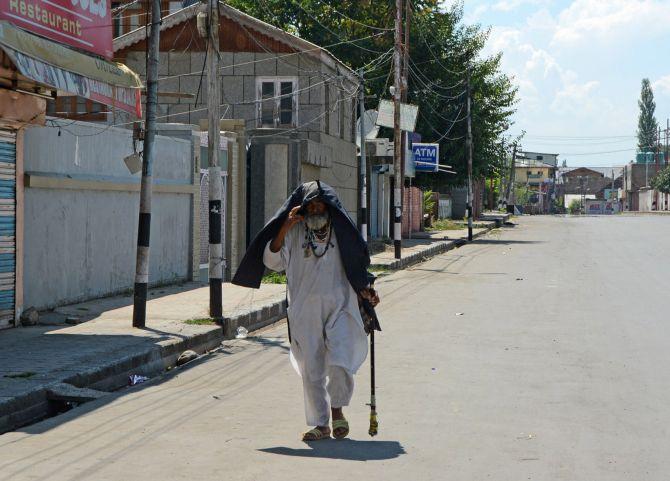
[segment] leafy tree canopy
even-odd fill
[[[666,167],[661,171],[652,179],[651,183],[653,188],[667,194],[670,193],[670,167]]]

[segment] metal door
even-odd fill
[[[14,132],[10,131],[0,130],[0,329],[12,326],[15,315],[15,279],[16,257],[16,137]]]

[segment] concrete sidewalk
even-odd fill
[[[235,333],[238,326],[243,326],[252,331],[282,320],[286,313],[285,297],[286,285],[264,283],[259,290],[243,288],[226,283],[223,288],[226,334],[219,325],[208,324],[209,286],[198,283],[151,289],[147,306],[147,328],[138,330],[132,327],[132,295],[100,299],[60,308],[40,315],[40,325],[0,331],[0,341],[4,347],[0,351],[0,434],[51,415],[57,406],[52,399],[54,387],[64,385],[111,392],[126,385],[130,374],[154,376],[174,366],[179,353],[189,349],[202,353],[217,347],[223,339]],[[424,238],[403,241],[402,260],[394,260],[392,248],[372,257],[372,265],[379,270],[392,270],[406,267],[463,244],[467,229],[427,233]],[[474,230],[478,237],[495,226],[492,221],[488,227]],[[68,326],[66,319],[77,324]]]

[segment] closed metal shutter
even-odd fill
[[[13,324],[15,313],[15,280],[16,258],[16,145],[15,132],[0,130],[0,328],[7,327]]]

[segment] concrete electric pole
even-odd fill
[[[223,315],[222,308],[223,257],[222,240],[222,191],[221,168],[219,162],[220,124],[219,106],[220,102],[220,91],[218,81],[219,57],[219,0],[209,0],[208,19],[207,62],[208,128],[209,207],[209,277],[210,299],[210,316],[218,322],[222,322]]]
[[[152,169],[155,156],[156,114],[157,106],[161,8],[160,0],[151,0],[151,27],[148,42],[148,54],[146,62],[147,84],[146,119],[146,130],[143,149],[143,158],[141,183],[136,260],[136,271],[134,287],[133,312],[133,327],[144,328],[146,323],[146,305],[148,292],[151,214],[152,184]]]
[[[359,72],[360,84],[358,97],[359,101],[360,131],[360,179],[361,187],[360,200],[361,204],[360,215],[361,233],[366,243],[368,238],[367,225],[367,168],[366,153],[365,110],[365,96],[364,69],[361,68]]]
[[[394,243],[395,259],[401,259],[402,199],[403,184],[404,182],[401,162],[402,150],[402,143],[400,123],[401,87],[401,48],[402,26],[402,0],[396,0],[395,38],[394,61],[395,78],[394,81],[394,90],[393,94],[394,98]]]
[[[473,193],[472,182],[473,160],[473,147],[472,130],[471,107],[470,67],[468,65],[467,70],[467,82],[466,86],[467,104],[467,122],[466,153],[468,161],[467,166],[467,174],[468,178],[467,183],[467,210],[468,232],[468,241],[473,241]]]

